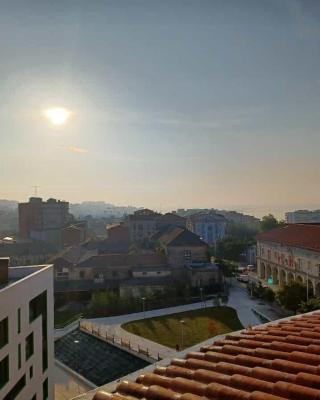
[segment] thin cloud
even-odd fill
[[[88,150],[84,148],[80,147],[72,146],[67,146],[62,148],[66,149],[64,150],[74,153],[79,154],[83,154],[88,153]]]

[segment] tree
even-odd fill
[[[312,298],[307,301],[303,301],[300,303],[298,311],[301,313],[304,313],[314,311],[320,309],[320,298]]]
[[[296,312],[301,302],[306,301],[307,295],[306,288],[307,287],[297,282],[293,282],[292,284],[286,285],[277,292],[277,298],[280,304],[285,308],[292,311]]]
[[[244,251],[248,245],[248,241],[246,240],[236,239],[231,237],[227,237],[218,241],[216,245],[215,255],[219,258],[226,259],[234,261],[239,261],[240,257],[240,256]]]
[[[283,225],[283,221],[279,221],[275,218],[273,214],[268,214],[263,217],[260,223],[260,230],[263,232],[265,232],[280,226]]]

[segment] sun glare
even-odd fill
[[[60,126],[65,124],[69,118],[71,114],[71,112],[64,108],[60,107],[53,107],[55,108],[50,108],[44,111],[44,114],[46,118],[50,121],[50,123],[56,126]]]

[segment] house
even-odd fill
[[[158,251],[166,255],[169,265],[175,270],[183,268],[192,262],[205,262],[208,260],[207,249],[207,244],[195,234],[186,229],[180,228],[173,228],[162,234],[158,239]]]
[[[67,262],[66,258],[61,257],[54,262],[55,276],[55,292],[92,292],[103,289],[109,289],[119,291],[121,287],[126,281],[132,280],[138,285],[143,285],[145,278],[159,279],[169,276],[171,272],[167,265],[166,258],[156,253],[142,254],[128,254],[124,253],[114,254],[94,254],[90,256],[88,252],[79,255],[78,263]]]
[[[187,222],[187,229],[199,236],[201,239],[209,245],[214,245],[218,240],[223,238],[226,234],[227,223],[227,219],[223,216],[212,211],[207,212],[200,212],[192,215],[188,217]]]
[[[308,285],[309,290],[318,296],[320,295],[320,224],[288,224],[257,235],[257,268],[259,278],[271,281],[276,285],[281,285],[296,281]]]

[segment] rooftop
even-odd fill
[[[201,238],[197,235],[186,229],[182,228],[175,228],[162,235],[158,240],[163,244],[167,246],[207,246],[205,242],[201,240]]]
[[[8,282],[1,284],[0,285],[0,292],[4,289],[8,288],[9,287],[17,282],[30,276],[45,268],[50,267],[48,266],[50,265],[47,264],[43,265],[22,266],[14,267],[9,267],[8,272]]]
[[[257,235],[257,241],[269,241],[277,243],[284,245],[307,249],[310,250],[320,252],[320,224],[288,224]]]
[[[215,400],[281,400],[285,399],[308,400],[320,400],[320,311],[278,321],[218,337],[211,343],[196,350],[187,352],[184,358],[178,356],[164,365],[158,365],[150,371],[145,370],[136,378],[135,382],[124,380],[118,384],[114,393],[100,391],[95,394],[94,400],[132,400],[136,399],[157,400],[200,400],[205,398]]]

